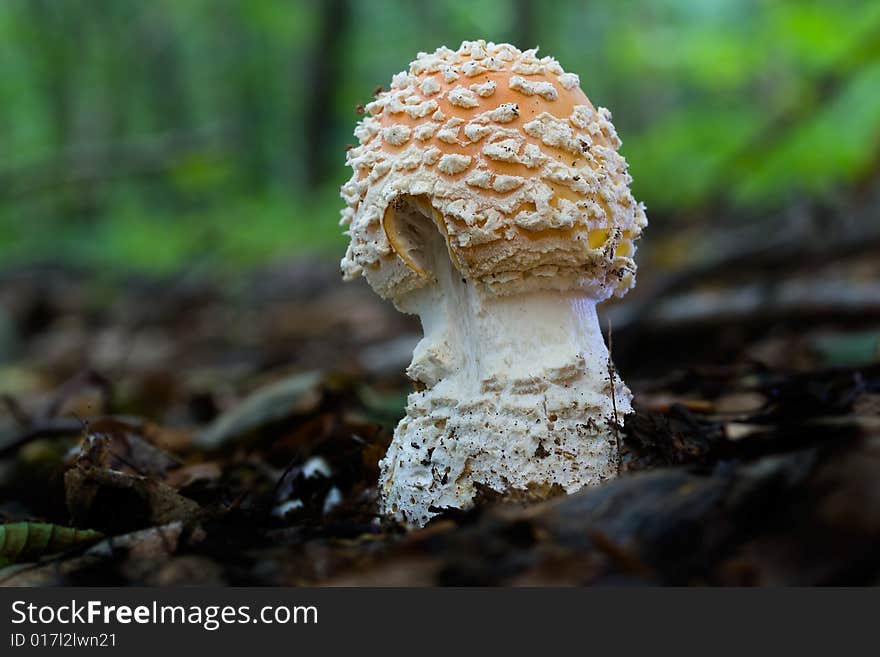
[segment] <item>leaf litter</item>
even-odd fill
[[[786,359],[767,358],[768,333],[749,328],[733,339],[710,326],[662,327],[676,367],[639,355],[655,330],[649,321],[614,329],[615,361],[633,383],[637,410],[622,423],[622,478],[602,486],[538,503],[483,491],[479,508],[444,512],[424,529],[412,533],[376,514],[378,468],[409,387],[401,372],[396,347],[420,329],[357,285],[341,286],[327,267],[302,265],[260,272],[234,285],[181,277],[159,288],[154,280],[119,285],[105,307],[87,301],[91,276],[55,271],[26,272],[1,285],[6,319],[17,328],[15,358],[0,365],[5,412],[0,418],[0,583],[7,585],[145,585],[226,584],[230,585],[691,584],[871,584],[880,578],[880,367],[865,345],[866,320],[855,321],[852,340],[846,326],[823,318],[774,324],[772,339],[786,343]],[[39,323],[27,309],[40,306]],[[700,349],[685,348],[698,337]]]

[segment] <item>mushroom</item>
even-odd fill
[[[597,321],[596,304],[634,286],[634,243],[647,223],[644,208],[629,191],[630,177],[608,109],[596,109],[581,90],[578,76],[564,71],[556,60],[507,45],[466,40],[457,51],[442,47],[432,53],[420,53],[407,70],[394,76],[389,90],[378,93],[354,132],[360,143],[347,151],[353,176],[340,190],[347,205],[341,216],[351,241],[340,267],[347,281],[363,275],[375,291],[403,312],[419,314],[424,331],[407,372],[415,387],[380,469],[381,511],[407,524],[421,526],[443,508],[468,508],[481,491],[527,495],[530,499],[571,492],[616,476],[618,468],[618,417],[631,411],[631,393],[615,373]]]

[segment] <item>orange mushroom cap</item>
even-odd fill
[[[341,223],[350,226],[351,243],[341,266],[347,279],[363,274],[380,295],[396,300],[408,292],[431,283],[431,273],[421,263],[411,224],[413,210],[429,218],[445,239],[451,259],[464,278],[481,283],[496,294],[539,289],[586,289],[600,300],[612,294],[623,295],[635,282],[634,243],[647,223],[643,206],[632,199],[625,159],[617,152],[620,143],[607,110],[594,107],[580,88],[578,76],[566,73],[552,57],[538,58],[535,50],[520,51],[511,45],[465,41],[456,52],[444,47],[431,54],[420,53],[407,71],[394,76],[390,90],[379,93],[355,131],[360,143],[347,154],[354,175],[341,189],[347,204]]]

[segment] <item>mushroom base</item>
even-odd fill
[[[489,490],[513,496],[540,499],[598,484],[616,476],[619,461],[613,421],[581,409],[563,416],[560,407],[554,413],[543,395],[525,395],[506,403],[486,398],[453,405],[427,395],[412,395],[407,408],[407,417],[398,425],[393,442],[381,466],[382,512],[408,524],[421,526],[444,508],[470,508],[478,495]],[[629,396],[622,394],[619,403],[620,414],[630,410]]]
[[[425,336],[415,349],[413,361],[407,371],[420,390],[409,395],[405,417],[397,426],[392,444],[381,464],[380,488],[382,512],[409,524],[421,526],[444,508],[469,508],[482,490],[539,498],[595,485],[616,475],[619,462],[617,431],[624,414],[631,412],[631,393],[613,371],[596,314],[595,301],[580,292],[532,292],[498,298],[475,284],[440,275],[436,287],[415,294],[407,303],[421,316]]]

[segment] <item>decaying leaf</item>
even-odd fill
[[[34,560],[40,557],[65,551],[71,548],[90,544],[102,538],[103,534],[93,530],[82,530],[48,523],[34,522],[18,522],[0,525],[0,567],[13,563]]]
[[[127,551],[130,556],[146,560],[170,555],[177,551],[184,529],[184,522],[176,521],[167,524],[136,531],[118,536],[109,537],[93,545],[86,551],[86,555],[110,557],[122,550]]]
[[[294,416],[305,414],[317,407],[320,400],[323,374],[317,370],[293,375],[267,387],[257,390],[228,412],[220,416],[203,432],[196,438],[196,444],[203,449],[216,449],[250,434],[261,428]]]
[[[66,502],[73,523],[82,526],[94,526],[113,534],[176,521],[190,522],[198,517],[201,510],[197,503],[181,495],[164,483],[150,478],[122,473],[110,470],[88,466],[72,468],[65,475]]]
[[[131,474],[161,476],[180,465],[180,460],[150,443],[144,436],[146,430],[145,423],[129,418],[107,416],[99,418],[88,423],[85,429],[83,439],[76,457],[78,463],[101,467]]]
[[[184,537],[184,525],[180,521],[137,531],[122,535],[107,537],[86,548],[81,554],[44,563],[11,565],[0,572],[0,586],[46,586],[77,583],[81,573],[100,568],[115,569],[131,581],[140,582],[145,575],[176,553],[184,540],[189,544],[198,542],[202,536],[199,532],[192,532]],[[101,533],[93,532],[100,539]],[[148,578],[145,583],[153,581]]]
[[[197,482],[205,482],[214,481],[220,478],[222,473],[219,463],[211,462],[199,463],[183,467],[172,471],[166,476],[165,481],[171,487],[178,490]]]

